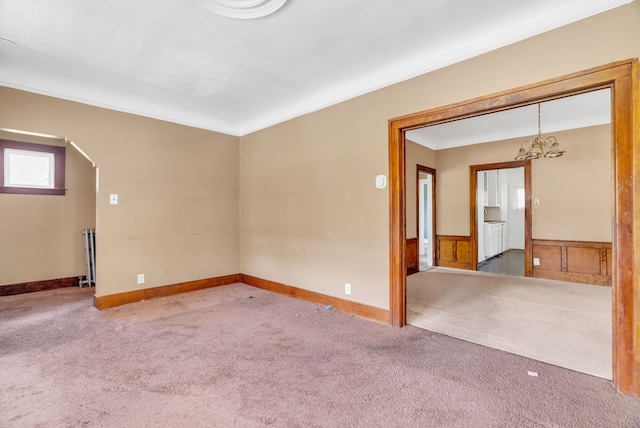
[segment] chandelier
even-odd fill
[[[546,158],[553,158],[561,156],[566,152],[561,147],[554,136],[550,136],[543,140],[541,133],[541,120],[540,118],[541,106],[538,102],[538,133],[534,140],[529,140],[522,143],[515,160],[524,160],[537,159],[543,156]]]

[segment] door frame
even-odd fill
[[[524,231],[525,239],[525,248],[524,252],[525,262],[525,277],[529,277],[533,276],[532,229],[532,182],[531,161],[516,161],[477,165],[472,165],[469,167],[470,171],[470,249],[471,255],[470,270],[478,271],[478,248],[477,203],[477,172],[490,170],[516,168],[523,167],[524,171],[525,201],[525,227]]]
[[[633,156],[640,150],[640,67],[637,59],[629,59],[502,92],[395,118],[389,120],[389,187],[390,209],[389,237],[390,241],[390,289],[389,322],[397,328],[406,325],[406,270],[405,253],[406,237],[405,132],[414,129],[514,108],[606,88],[611,89],[612,111],[612,149],[613,233],[612,237],[613,257],[612,294],[613,330],[613,383],[618,391],[625,394],[640,395],[640,280],[634,267],[640,265],[640,155]]]
[[[432,237],[429,242],[429,246],[431,246],[431,254],[432,256],[431,265],[436,267],[436,260],[438,260],[436,252],[437,246],[435,245],[436,227],[436,169],[428,167],[418,164],[416,172],[416,199],[418,203],[416,205],[416,229],[418,237],[420,239],[419,229],[420,231],[419,216],[420,208],[419,204],[420,198],[420,172],[430,174],[432,178],[431,183],[431,196],[432,194],[431,203],[431,223]],[[419,270],[419,260],[418,262],[418,272]],[[419,258],[419,249],[418,251],[418,260]]]

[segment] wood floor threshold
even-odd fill
[[[78,284],[78,276],[63,278],[48,280],[28,282],[5,285],[0,286],[0,296],[5,296],[49,290],[77,286]]]
[[[247,275],[241,274],[241,282],[259,288],[285,295],[291,297],[316,303],[323,305],[331,305],[333,309],[371,320],[387,324],[389,323],[389,311],[387,310],[362,304],[307,290],[292,286]]]

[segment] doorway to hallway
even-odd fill
[[[435,188],[436,172],[433,168],[417,165],[417,196],[418,200],[417,207],[417,221],[418,241],[419,271],[423,271],[428,270],[435,265]]]

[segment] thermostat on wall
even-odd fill
[[[386,187],[387,183],[387,177],[384,175],[377,175],[376,178],[375,182],[376,184],[376,188],[380,189],[384,189]]]

